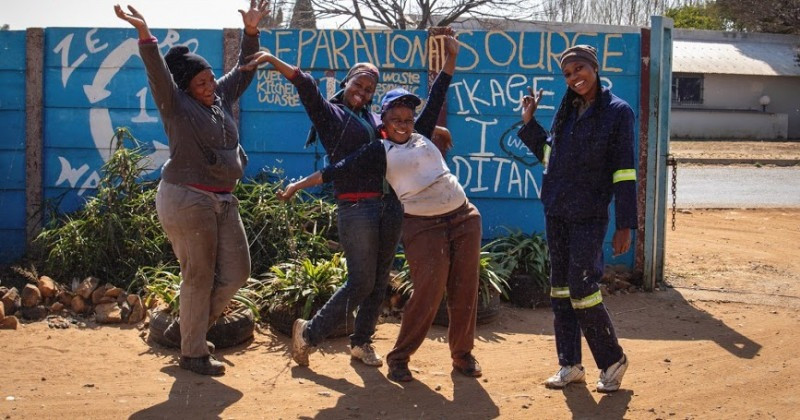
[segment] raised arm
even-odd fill
[[[238,66],[230,71],[218,80],[219,88],[222,97],[234,100],[240,97],[251,83],[255,73],[244,69],[243,66],[248,61],[248,57],[258,52],[259,46],[259,35],[258,24],[263,18],[269,14],[269,0],[261,0],[257,2],[255,0],[251,0],[249,9],[245,11],[241,9],[237,11],[242,15],[244,34],[242,38],[238,62]]]
[[[138,34],[140,55],[145,67],[152,96],[161,114],[168,115],[174,111],[176,94],[179,90],[160,52],[157,39],[152,35],[142,14],[132,6],[128,6],[129,13],[124,11],[120,5],[114,5],[114,11],[119,18],[129,23],[136,29]]]
[[[128,5],[129,13],[126,13],[119,4],[114,6],[114,10],[118,18],[122,19],[130,24],[137,30],[140,41],[148,41],[154,38],[147,25],[143,15],[132,6]]]
[[[295,76],[296,68],[292,66],[268,52],[266,51],[259,51],[247,57],[246,58],[246,62],[239,67],[244,71],[248,71],[253,70],[261,64],[265,63],[269,64],[286,78],[290,80]]]
[[[415,123],[415,130],[427,138],[431,138],[446,97],[447,92],[455,70],[455,64],[459,49],[459,43],[455,37],[452,28],[448,28],[448,32],[445,36],[445,52],[446,56],[444,65],[431,87],[426,103]]]
[[[450,27],[448,27],[445,39],[445,54],[446,52],[445,62],[441,71],[453,76],[454,75],[456,64],[456,60],[459,50],[459,44],[455,36],[455,31]]]
[[[248,62],[243,68],[254,68],[263,63],[268,63],[294,85],[297,90],[299,98],[307,114],[318,133],[340,133],[349,119],[345,111],[332,103],[325,97],[318,87],[312,75],[290,65],[267,51],[260,51],[247,58]],[[320,135],[319,137],[326,151],[336,147],[338,136],[334,140],[329,136]]]

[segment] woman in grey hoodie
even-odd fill
[[[250,276],[250,257],[247,238],[238,210],[238,200],[231,193],[243,174],[247,159],[239,144],[238,128],[231,107],[252,81],[255,72],[236,67],[217,80],[207,61],[184,46],[174,46],[162,57],[157,40],[151,33],[142,14],[129,5],[129,13],[115,4],[115,15],[131,24],[138,32],[140,55],[143,61],[154,100],[158,108],[169,143],[169,158],[163,166],[156,201],[158,217],[170,241],[181,268],[180,320],[171,324],[164,332],[164,339],[181,348],[180,367],[203,375],[222,375],[226,367],[210,355],[214,347],[206,341],[207,330],[220,315],[235,293]],[[240,66],[246,64],[246,57],[259,50],[258,22],[269,13],[269,0],[251,1],[248,11],[240,10],[244,26],[239,62]]]

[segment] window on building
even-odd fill
[[[686,105],[703,104],[703,76],[695,74],[673,74],[672,81],[672,104]]]

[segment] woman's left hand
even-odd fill
[[[246,63],[240,66],[239,69],[241,71],[251,71],[255,69],[262,63],[267,61],[271,54],[266,51],[261,50],[245,58]]]
[[[625,253],[629,250],[631,243],[631,229],[625,228],[616,230],[612,240],[612,245],[614,256],[617,256]]]
[[[246,11],[240,9],[238,10],[242,17],[245,30],[251,30],[250,34],[252,35],[254,30],[257,33],[259,22],[270,13],[269,7],[270,3],[269,0],[259,0],[257,3],[256,0],[251,0],[249,9]]]

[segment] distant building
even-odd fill
[[[670,129],[672,138],[754,139],[800,139],[800,36],[733,32],[688,30],[674,29],[673,34],[673,70],[672,101]]]

